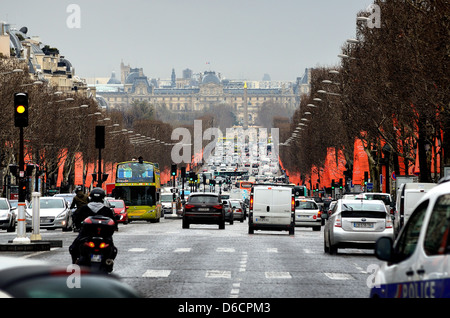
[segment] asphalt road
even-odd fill
[[[243,223],[236,222],[232,225],[226,224],[225,230],[219,230],[217,225],[191,225],[191,229],[182,229],[181,220],[164,218],[158,223],[135,222],[127,225],[120,225],[114,236],[115,243],[119,251],[115,262],[114,273],[121,277],[123,281],[133,287],[145,298],[215,298],[219,299],[240,298],[368,298],[370,290],[368,286],[373,271],[372,267],[380,264],[371,250],[348,249],[339,251],[338,255],[329,255],[324,253],[323,244],[323,232],[314,232],[309,228],[296,228],[295,236],[289,236],[287,232],[256,231],[252,236],[247,233],[247,220]],[[59,265],[67,265],[71,262],[68,248],[77,233],[42,230],[41,234],[44,240],[63,240],[63,247],[43,252],[0,252],[0,256],[10,256],[44,260]],[[16,234],[0,231],[0,242],[5,243],[10,239],[14,238]]]

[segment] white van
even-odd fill
[[[428,191],[437,185],[434,183],[402,183],[398,189],[396,197],[396,208],[394,214],[395,215],[394,222],[394,231],[397,235],[402,227],[407,221],[412,212],[413,209],[417,203]]]
[[[289,235],[294,235],[294,230],[295,226],[294,222],[295,200],[292,188],[293,187],[276,185],[253,185],[250,196],[249,219],[249,226],[248,230],[249,234],[253,234],[255,230],[268,230],[289,231]]]

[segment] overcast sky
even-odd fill
[[[58,49],[73,64],[76,74],[81,77],[109,77],[114,70],[119,75],[121,61],[133,67],[142,67],[146,76],[153,78],[169,78],[174,67],[177,77],[182,77],[182,70],[189,68],[195,73],[211,70],[221,73],[224,78],[233,79],[260,80],[266,72],[274,80],[286,80],[293,81],[304,73],[306,67],[337,65],[340,48],[347,39],[355,36],[356,15],[374,1],[366,0],[172,0],[40,0],[0,1],[0,21],[6,21],[16,28],[28,27],[28,36],[39,36],[42,42]],[[70,4],[78,5],[73,10]]]

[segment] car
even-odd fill
[[[392,220],[389,212],[387,211],[383,201],[377,200],[353,200],[339,199],[333,209],[324,227],[324,252],[331,254],[336,254],[339,248],[352,248],[373,249],[378,238],[385,236],[393,238],[394,236]]]
[[[119,199],[106,198],[106,200],[109,204],[111,209],[113,209],[118,223],[128,224],[128,217],[127,208],[124,201]]]
[[[365,200],[379,200],[383,201],[385,205],[387,210],[391,215],[392,219],[394,216],[394,211],[395,205],[390,194],[388,193],[387,193],[366,192],[364,193],[359,194],[362,195]]]
[[[4,229],[8,232],[14,232],[16,228],[16,216],[15,212],[16,208],[11,206],[11,205],[8,199],[4,198],[0,198],[0,229]]]
[[[68,203],[70,208],[70,206],[75,196],[75,193],[57,193],[59,194],[55,194],[54,197],[60,197],[64,198]]]
[[[416,204],[408,220],[403,227],[395,241],[390,237],[382,237],[376,242],[375,251],[375,257],[384,262],[375,271],[372,276],[370,298],[450,298],[450,264],[449,260],[450,246],[450,179],[446,178],[441,181],[424,195]]]
[[[232,207],[228,199],[224,200],[222,200],[223,207],[225,215],[225,220],[229,222],[230,225],[233,225],[234,221],[234,215]]]
[[[225,213],[220,195],[213,192],[195,192],[190,194],[188,201],[185,203],[182,215],[182,229],[188,229],[191,224],[218,224],[219,229],[225,229]]]
[[[419,200],[430,190],[437,185],[434,183],[404,183],[400,185],[397,191],[396,200],[396,206],[394,214],[394,230],[397,235],[400,231],[401,227],[405,224],[409,217],[414,207]]]
[[[172,208],[173,196],[174,196],[173,193],[167,192],[163,193],[161,193],[161,198],[162,212],[164,215],[169,214],[173,214]]]
[[[88,268],[71,265],[64,267],[49,264],[43,261],[26,259],[17,257],[0,256],[0,297],[11,298],[103,298],[140,298],[141,296],[132,288],[128,285],[124,283],[116,276],[112,274],[107,275],[100,272],[91,270]]]
[[[295,227],[312,227],[313,231],[320,231],[322,224],[321,211],[317,204],[314,200],[306,199],[295,199]]]
[[[51,197],[42,197],[39,199],[40,203],[39,207],[40,221],[40,228],[45,229],[51,230],[60,228],[64,231],[72,231],[72,219],[68,203],[63,197],[57,197],[53,196]],[[27,209],[27,213],[32,217],[33,211],[32,203],[30,203]]]
[[[248,226],[248,233],[253,235],[255,230],[289,231],[289,235],[294,235],[295,226],[294,221],[295,201],[292,187],[276,184],[255,184],[252,188],[250,195],[249,217]]]
[[[233,210],[233,215],[234,219],[239,219],[241,223],[245,221],[246,217],[244,202],[240,200],[230,200],[230,203]]]

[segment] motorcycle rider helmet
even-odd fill
[[[90,197],[91,202],[102,202],[106,195],[105,191],[101,188],[94,188],[90,193],[89,197]]]

